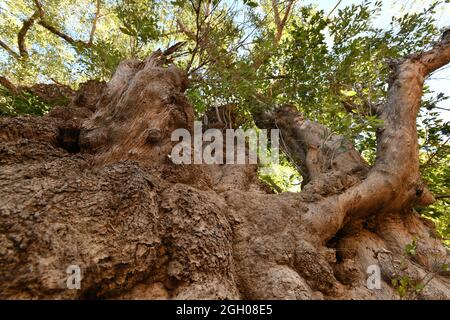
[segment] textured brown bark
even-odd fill
[[[187,85],[186,76],[174,66],[168,66],[164,53],[157,52],[144,61],[132,60],[122,62],[108,84],[90,82],[81,87],[68,107],[55,109],[46,117],[4,118],[0,120],[0,297],[5,298],[112,298],[315,299],[398,299],[390,280],[406,275],[414,282],[427,281],[422,291],[408,293],[407,298],[450,299],[449,279],[438,268],[448,260],[448,254],[433,230],[433,225],[418,216],[412,207],[430,203],[433,199],[420,179],[417,162],[418,152],[415,122],[425,75],[450,61],[450,39],[444,39],[432,51],[404,59],[396,65],[387,102],[380,114],[385,123],[378,135],[378,150],[376,164],[370,168],[348,141],[331,133],[326,127],[303,118],[295,109],[285,107],[258,118],[260,125],[280,127],[286,149],[300,165],[307,180],[301,193],[272,194],[257,178],[256,165],[174,165],[168,157],[173,144],[170,140],[171,132],[178,127],[192,130],[194,112],[183,93]],[[73,264],[80,265],[83,275],[80,291],[65,288],[66,267]],[[366,270],[369,265],[380,265],[383,281],[381,290],[369,290],[366,285]],[[416,255],[405,255],[405,246],[417,239]]]

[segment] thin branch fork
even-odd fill
[[[429,157],[425,164],[421,167],[424,168],[425,168],[429,166],[432,162],[432,161],[445,145],[450,141],[450,137],[449,137],[440,145],[439,146],[435,152],[430,156]]]
[[[56,28],[49,24],[45,21],[42,20],[37,23],[55,35],[59,37],[64,40],[70,44],[74,46],[76,46],[79,44],[86,45],[84,46],[89,46],[89,44],[80,40],[76,40],[71,37],[68,35],[60,31]]]
[[[286,25],[294,4],[296,0],[289,0],[282,19],[280,16],[279,4],[277,0],[272,0],[272,9],[274,13],[274,17],[276,28],[276,34],[273,40],[274,46],[276,49],[278,46],[280,41],[283,34],[284,29]],[[262,56],[256,58],[251,66],[254,70],[258,70],[273,54],[273,49],[269,52],[265,52]],[[266,17],[267,18],[268,14]]]

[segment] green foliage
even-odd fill
[[[266,166],[259,168],[259,175],[260,179],[268,184],[272,188],[274,192],[279,193],[286,191],[293,192],[299,192],[301,189],[301,185],[302,177],[286,156],[280,155],[280,164],[270,164]]]
[[[306,116],[325,124],[335,132],[343,135],[356,142],[356,147],[370,164],[375,160],[376,149],[375,136],[377,129],[382,128],[383,124],[371,111],[385,99],[390,70],[387,65],[386,60],[429,48],[439,33],[433,21],[433,16],[437,3],[421,12],[392,19],[388,29],[384,30],[376,28],[372,25],[373,18],[379,14],[381,2],[377,2],[372,5],[367,1],[360,5],[353,5],[339,11],[338,19],[327,19],[324,12],[318,11],[311,7],[303,7],[293,21],[288,37],[272,60],[274,68],[266,74],[283,74],[283,80],[278,92],[272,90],[275,102],[269,104],[290,103],[296,105]],[[444,123],[436,109],[437,103],[448,98],[442,93],[433,94],[426,88],[423,104],[424,110],[418,120],[422,168],[422,174],[434,194],[450,194],[449,155],[449,123]],[[422,213],[436,222],[439,232],[448,239],[450,235],[450,200],[445,198],[426,208],[416,208]],[[351,102],[356,108],[350,113],[342,107],[343,101]]]
[[[435,99],[431,99],[425,102],[425,108],[421,111],[418,122],[418,128],[419,142],[421,149],[419,160],[421,165],[420,170],[423,178],[431,192],[435,195],[450,195],[450,121],[445,122],[435,108],[438,100],[446,98],[442,95],[438,94]],[[449,242],[450,234],[450,198],[440,198],[433,204],[425,208],[416,208],[420,213],[428,218],[432,219],[436,224],[437,229],[442,236]]]
[[[406,298],[410,299],[413,298],[423,290],[427,285],[439,272],[448,270],[448,264],[441,262],[445,260],[445,255],[434,261],[433,264],[436,269],[430,271],[419,279],[413,279],[405,272],[407,268],[405,263],[407,259],[414,257],[416,255],[418,246],[418,240],[414,237],[411,242],[405,245],[404,252],[404,256],[402,261],[400,267],[396,267],[396,264],[391,260],[391,264],[394,268],[394,275],[391,279],[391,284],[401,299]]]
[[[153,1],[129,0],[116,0],[114,9],[117,16],[120,21],[119,30],[124,34],[129,36],[132,40],[131,55],[135,57],[141,46],[149,42],[158,40],[160,33],[157,24],[157,11],[158,13],[157,3]]]
[[[415,256],[417,248],[417,240],[415,239],[413,239],[411,243],[410,243],[405,246],[405,252],[406,254],[411,256]]]
[[[414,294],[419,293],[425,288],[425,284],[421,283],[415,283],[415,282],[411,280],[409,276],[406,275],[401,277],[391,279],[391,283],[394,288],[399,296],[401,298],[405,298],[407,294]]]
[[[127,54],[115,46],[114,39],[100,39],[95,42],[92,48],[82,48],[79,50],[81,54],[80,57],[80,63],[85,67],[80,70],[80,73],[84,73],[88,79],[90,77],[101,79],[109,79],[120,62],[127,58]]]
[[[392,286],[394,287],[398,295],[402,298],[405,296],[410,288],[411,284],[411,281],[409,277],[407,276],[403,276],[399,278],[393,278],[391,281]]]
[[[0,116],[16,116],[20,115],[29,114],[41,116],[50,111],[53,105],[46,102],[37,96],[29,92],[23,92],[17,95],[14,95],[0,85]]]

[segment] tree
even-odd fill
[[[86,7],[91,14],[85,38],[67,31],[52,1],[27,3],[28,17],[18,29],[17,47],[4,39],[1,45],[8,56],[3,68],[10,67],[2,79],[5,118],[0,118],[1,164],[1,277],[2,297],[73,298],[284,298],[450,298],[446,277],[448,254],[432,223],[418,214],[416,208],[429,206],[445,193],[434,197],[421,175],[420,160],[424,177],[436,184],[430,190],[446,191],[448,173],[445,169],[447,127],[434,115],[423,117],[416,130],[416,120],[421,106],[433,110],[443,95],[421,101],[426,76],[450,62],[450,40],[448,30],[438,42],[432,16],[439,3],[420,13],[393,21],[389,30],[373,28],[370,17],[377,13],[381,4],[364,4],[338,10],[339,20],[294,1],[233,2],[180,0],[169,4],[162,2],[126,1],[113,3],[98,1]],[[265,178],[280,194],[276,194],[259,179],[257,165],[176,165],[167,157],[173,146],[170,133],[182,127],[192,132],[195,118],[203,118],[205,127],[279,128],[287,160],[298,172],[298,181],[302,180],[302,192],[284,192],[276,177]],[[43,57],[36,48],[48,41],[63,52],[71,52],[86,74],[73,83],[62,63],[55,69],[33,69],[52,55]],[[80,290],[65,290],[66,267],[77,264],[84,274]],[[371,265],[380,267],[382,290],[367,289],[367,270]],[[53,79],[54,84],[31,85],[40,73]],[[110,21],[113,33],[102,32],[102,19]],[[22,86],[15,84],[25,70],[28,74]],[[14,116],[25,113],[46,114],[38,117]],[[82,83],[88,76],[105,80]],[[26,47],[25,35],[37,44]],[[152,50],[168,41],[167,50]],[[333,38],[333,45],[327,45],[327,31]],[[419,146],[418,133],[425,140]],[[431,170],[431,163],[442,163]]]

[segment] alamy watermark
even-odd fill
[[[274,129],[270,130],[270,150],[269,146],[268,129],[259,130],[252,128],[246,130],[238,129],[226,129],[224,134],[223,130],[215,129],[207,129],[204,133],[201,121],[194,121],[194,132],[193,137],[187,129],[177,129],[172,132],[171,141],[179,141],[173,148],[170,156],[173,163],[178,164],[257,164],[266,165],[279,163],[279,129]]]
[[[67,289],[75,290],[79,290],[81,287],[81,268],[77,265],[71,265],[67,267],[66,272],[66,273],[70,275],[67,277],[66,284]]]
[[[379,266],[377,265],[369,265],[366,271],[368,275],[366,283],[368,289],[371,290],[380,290],[381,288],[381,271]]]

